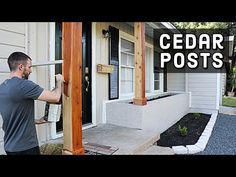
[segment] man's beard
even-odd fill
[[[22,78],[28,80],[29,76],[30,75],[26,72],[24,72]]]

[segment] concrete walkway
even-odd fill
[[[125,155],[138,154],[144,151],[154,144],[160,137],[159,132],[156,131],[144,130],[123,127],[109,124],[100,124],[98,126],[84,130],[83,131],[83,141],[85,145],[87,142],[105,146],[109,146],[114,149],[118,150],[112,154],[117,155]]]
[[[83,143],[85,150],[89,148],[93,148],[98,154],[102,154],[125,155],[130,155],[134,154],[143,155],[175,155],[173,149],[166,147],[160,147],[155,145],[155,143],[160,137],[159,132],[145,130],[135,129],[117,126],[109,124],[101,124],[97,126],[83,130]],[[218,114],[217,119],[214,126],[212,131],[208,142],[206,142],[206,148],[201,152],[195,155],[212,155],[223,154],[236,155],[236,143],[235,139],[236,131],[236,108],[221,107],[219,112],[225,114]],[[63,138],[50,141],[52,143],[63,143]]]
[[[154,144],[159,140],[160,136],[159,132],[155,131],[130,128],[123,127],[109,124],[100,124],[94,127],[83,130],[83,145],[85,149],[86,154],[91,155],[101,154],[108,155],[166,155],[173,155],[174,153],[172,149],[167,147],[159,147]],[[48,143],[63,143],[63,138],[58,139],[49,141]]]
[[[219,113],[230,115],[236,115],[236,108],[232,107],[220,106]]]

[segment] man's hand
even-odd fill
[[[45,117],[41,117],[43,118],[35,119],[35,124],[40,124],[49,123],[49,122],[45,120]]]
[[[57,74],[56,76],[55,74],[56,80],[56,82],[60,83],[58,82],[63,83],[64,82],[64,78],[61,74]]]

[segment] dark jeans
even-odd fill
[[[6,154],[9,155],[40,155],[40,151],[39,146],[36,146],[36,147],[23,151],[14,152],[10,152],[6,151]]]

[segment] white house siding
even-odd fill
[[[167,91],[179,91],[184,92],[185,90],[185,73],[167,73]]]
[[[17,23],[13,22],[0,22],[0,83],[1,83],[6,79],[9,77],[9,68],[7,63],[7,59],[10,54],[15,51],[19,51],[24,52],[26,51],[26,23],[21,22]],[[0,116],[0,154],[4,154],[3,141],[3,137],[4,133],[2,129],[2,119]]]
[[[168,73],[167,76],[167,91],[185,91],[185,73]]]
[[[49,23],[45,22],[30,22],[32,23],[28,23],[28,54],[32,59],[33,63],[50,61],[49,60],[49,52],[50,48],[49,43]],[[41,86],[42,87],[46,89],[49,89],[50,79],[49,66],[41,66],[37,67],[33,67],[32,72],[31,76],[30,74],[30,79]],[[50,129],[48,124],[41,124],[43,125],[38,125],[36,126],[38,135],[39,144],[41,144],[50,139]],[[39,118],[43,116],[44,114],[45,108],[45,104],[47,103],[40,101],[36,101],[35,104],[35,118]]]
[[[215,73],[188,73],[188,91],[191,92],[191,102],[192,108],[203,109],[216,109],[217,89],[217,74]]]
[[[24,52],[29,55],[32,59],[33,63],[37,62],[41,62],[49,60],[49,23],[40,23],[36,22],[26,23],[22,22],[16,23],[4,23],[0,22],[0,82],[4,81],[9,75],[9,71],[7,63],[7,59],[10,54],[15,51],[19,51]],[[31,74],[29,79],[32,80],[44,88],[49,88],[49,66],[43,66],[41,67],[33,68],[33,73]],[[47,131],[49,125],[41,125],[37,127],[39,143],[46,141],[50,136],[49,131]],[[38,118],[44,114],[45,102],[36,101],[35,110],[35,117]],[[1,120],[0,123],[0,154],[4,153],[3,146],[3,132],[1,126]]]
[[[10,54],[15,51],[20,51],[25,52],[26,29],[24,28],[26,27],[25,23],[6,23],[0,22],[0,82],[4,81],[9,75],[9,68],[7,63],[7,59]]]

